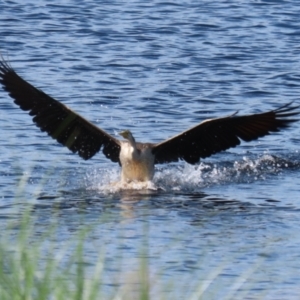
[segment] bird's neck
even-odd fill
[[[133,136],[130,136],[128,139],[129,142],[131,146],[135,149],[136,149],[136,144],[135,140]]]

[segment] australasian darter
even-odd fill
[[[224,150],[239,145],[241,139],[248,142],[285,128],[297,119],[292,118],[299,114],[298,107],[288,103],[276,109],[267,112],[243,116],[239,116],[235,113],[229,116],[218,118],[208,119],[177,135],[159,143],[137,143],[128,129],[119,133],[125,140],[119,140],[94,125],[70,109],[66,106],[30,84],[18,75],[3,58],[0,62],[0,81],[15,103],[23,110],[28,111],[33,118],[33,122],[43,131],[47,132],[50,136],[87,161],[101,150],[107,158],[114,162],[118,162],[122,166],[121,180],[125,182],[138,181],[147,181],[152,179],[154,175],[154,165],[164,163],[175,162],[179,160],[184,160],[190,164],[197,164],[201,158],[205,158]]]

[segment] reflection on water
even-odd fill
[[[260,156],[249,156],[234,160],[222,161],[215,163],[202,162],[195,166],[185,164],[158,166],[156,174],[153,182],[124,184],[118,181],[119,177],[119,168],[109,169],[91,168],[86,171],[82,169],[75,170],[71,169],[60,173],[56,170],[57,177],[53,181],[52,171],[37,168],[32,169],[31,173],[26,172],[21,177],[14,195],[1,204],[2,211],[0,217],[7,218],[20,214],[19,209],[33,205],[32,209],[35,213],[42,216],[60,214],[79,213],[93,219],[103,215],[120,216],[120,220],[133,219],[142,211],[149,210],[155,217],[155,210],[159,210],[189,216],[189,223],[195,224],[200,216],[212,211],[216,212],[227,211],[234,213],[259,207],[264,209],[279,208],[296,209],[300,206],[296,202],[283,201],[285,194],[278,193],[274,196],[273,192],[279,187],[277,183],[280,177],[285,178],[288,172],[298,172],[300,165],[296,154],[283,158],[268,154]],[[39,180],[33,180],[40,176],[41,172],[49,175]],[[234,195],[237,186],[240,190],[239,198]],[[241,197],[243,190],[247,193],[245,198]],[[285,186],[282,179],[281,186]]]
[[[262,187],[269,185],[272,178],[276,182],[278,176],[285,172],[299,170],[300,163],[292,156],[284,159],[270,154],[266,154],[258,157],[244,157],[240,160],[226,161],[215,163],[201,163],[196,166],[184,164],[174,165],[158,168],[153,182],[140,183],[136,182],[128,184],[117,181],[119,177],[119,169],[110,170],[97,168],[93,168],[86,172],[84,181],[79,189],[75,188],[78,183],[77,179],[74,187],[71,181],[67,189],[61,190],[48,195],[44,191],[37,197],[33,207],[34,211],[45,210],[55,213],[59,211],[71,211],[89,215],[91,213],[99,216],[105,214],[120,215],[122,219],[139,217],[136,214],[146,209],[150,210],[153,215],[156,208],[182,215],[189,216],[191,225],[197,223],[197,218],[210,211],[227,211],[232,213],[256,209],[271,209],[276,208],[285,209],[285,205],[275,198],[264,197],[254,190],[249,199],[261,199],[258,206],[250,201],[239,199],[235,197],[221,196],[221,191],[237,185],[251,187],[252,183],[259,182]],[[287,206],[287,209],[295,209],[295,206]]]

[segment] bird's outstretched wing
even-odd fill
[[[58,101],[49,96],[42,91],[36,88],[23,79],[2,59],[0,62],[0,81],[4,88],[17,105],[24,111],[29,111],[29,115],[33,116],[33,121],[41,130],[46,132],[52,137],[75,153],[77,152],[79,156],[86,160],[90,158],[98,152],[101,148],[106,157],[110,159],[114,162],[119,162],[120,142],[116,139],[104,131],[100,129]]]
[[[240,139],[248,142],[259,138],[287,127],[291,122],[298,121],[292,118],[300,113],[296,110],[300,106],[292,106],[292,102],[268,112],[243,116],[238,116],[235,114],[225,117],[206,120],[186,131],[162,142],[154,145],[152,150],[155,155],[155,163],[164,163],[177,161],[180,159],[192,164],[199,162],[200,158],[206,158],[216,153],[236,146],[240,144]]]

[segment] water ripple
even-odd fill
[[[107,278],[115,278],[119,269],[115,255],[121,252],[124,257],[124,268],[128,270],[137,265],[138,245],[144,235],[141,229],[148,223],[150,247],[149,263],[153,274],[159,269],[159,282],[168,284],[169,277],[177,284],[172,290],[162,287],[151,287],[154,298],[168,298],[171,292],[175,299],[191,298],[228,299],[260,298],[273,299],[298,299],[294,292],[299,285],[299,250],[298,232],[299,224],[299,123],[290,129],[250,143],[242,143],[239,147],[212,157],[193,167],[183,163],[158,166],[154,182],[147,187],[135,186],[131,190],[109,185],[119,179],[119,167],[110,163],[100,154],[85,163],[35,128],[29,117],[15,106],[5,93],[0,92],[1,157],[0,161],[1,227],[9,220],[18,220],[20,213],[33,205],[32,214],[38,217],[36,227],[39,231],[57,214],[61,240],[66,240],[85,223],[90,224],[105,215],[90,246],[96,245],[96,250],[90,249],[87,261],[91,260],[104,244],[107,248]],[[299,57],[300,27],[298,1],[201,1],[170,2],[157,0],[151,2],[133,1],[83,1],[67,0],[55,3],[44,0],[36,2],[27,1],[0,2],[0,52],[23,77],[113,135],[121,129],[128,128],[132,130],[137,140],[156,142],[178,133],[208,118],[227,115],[237,111],[243,114],[269,110],[291,101],[299,102],[300,61]],[[104,284],[108,296],[119,284],[109,281]]]

